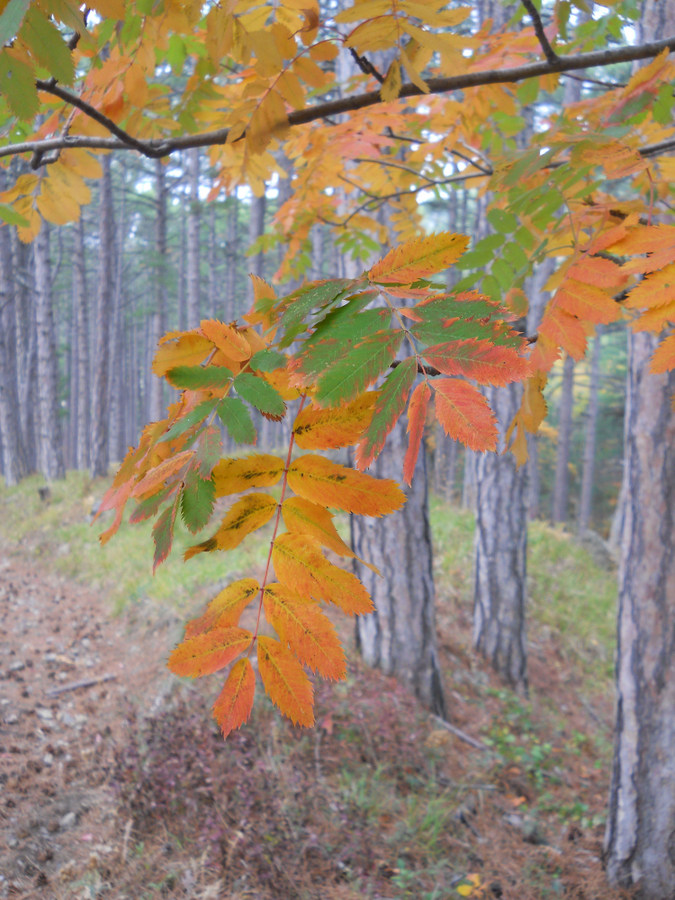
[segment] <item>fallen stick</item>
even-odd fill
[[[486,752],[490,749],[484,743],[451,724],[438,716],[433,715],[433,718],[444,728],[449,731],[461,740],[478,750]]]
[[[107,674],[66,684],[46,691],[47,696],[54,696],[81,688],[87,688],[117,678],[117,674]]]

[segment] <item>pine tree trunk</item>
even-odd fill
[[[9,228],[0,228],[0,434],[2,438],[2,470],[7,486],[14,486],[26,473],[27,468],[24,452],[19,411],[18,372],[17,363],[15,299],[13,281],[13,266]]]
[[[164,164],[162,160],[155,160],[156,211],[155,224],[155,250],[156,264],[154,304],[150,319],[150,341],[154,347],[166,330],[167,308],[168,303],[167,290],[168,262],[167,237],[167,190]],[[154,422],[162,418],[164,413],[163,392],[163,381],[150,371],[148,375],[149,381],[149,418]]]
[[[74,228],[73,273],[73,291],[75,298],[76,310],[77,384],[75,416],[76,420],[75,439],[75,464],[77,469],[84,470],[88,468],[90,460],[90,426],[91,404],[89,315],[84,238],[84,224],[82,215]]]
[[[675,896],[675,563],[675,412],[671,403],[675,389],[675,372],[657,376],[649,373],[649,360],[657,341],[651,335],[639,334],[630,335],[628,389],[625,428],[626,497],[619,574],[618,642],[616,659],[617,703],[614,755],[605,848],[608,877],[612,885],[637,886],[639,900],[673,900]]]
[[[554,523],[565,523],[567,518],[569,474],[569,469],[574,393],[574,359],[567,354],[564,363],[563,370],[562,389],[559,409],[558,426],[558,438],[553,496],[552,519]]]
[[[200,171],[200,156],[199,149],[195,148],[188,151],[189,210],[187,220],[187,328],[194,328],[198,326],[201,320],[200,287],[200,211],[201,205],[199,195]]]
[[[65,472],[62,449],[62,437],[59,415],[58,392],[58,379],[55,326],[52,302],[49,226],[43,221],[34,245],[35,263],[35,321],[37,337],[37,376],[39,387],[37,393],[38,429],[37,434],[38,442],[37,451],[39,471],[49,480],[64,478]]]
[[[435,593],[432,566],[431,538],[428,514],[427,477],[425,455],[422,449],[411,487],[406,490],[407,502],[401,510],[383,520],[351,516],[352,545],[357,555],[381,569],[382,579],[357,561],[355,571],[372,596],[377,611],[357,619],[357,644],[366,663],[398,678],[433,712],[445,717],[445,704],[435,636]],[[399,480],[407,441],[404,420],[396,425],[389,437],[384,451],[369,470],[375,476]]]
[[[227,249],[226,254],[227,266],[225,278],[226,293],[225,302],[225,321],[237,319],[239,307],[237,292],[237,268],[238,246],[238,227],[239,201],[235,191],[230,199],[229,204],[227,230]]]
[[[99,280],[95,329],[95,352],[93,370],[91,466],[92,477],[102,476],[107,473],[109,461],[109,437],[108,379],[110,360],[111,321],[113,309],[114,280],[113,251],[115,239],[110,156],[104,156],[101,161],[103,172],[100,189],[99,264]]]
[[[37,340],[35,322],[35,284],[34,245],[29,246],[19,241],[17,232],[14,228],[11,233],[12,259],[16,280],[14,286],[17,360],[17,373],[19,404],[19,415],[27,472],[35,472],[37,467],[37,424],[36,420],[37,350]]]
[[[602,326],[598,324],[595,337],[591,363],[589,397],[582,467],[582,479],[579,509],[579,531],[583,532],[589,528],[591,520],[593,484],[595,468],[596,438],[599,407],[599,394],[600,362],[602,335]]]
[[[527,692],[525,621],[527,522],[527,470],[525,466],[517,468],[513,454],[477,454],[476,475],[477,494],[476,502],[474,618],[473,637],[475,648],[485,656],[504,681],[519,691]],[[518,384],[502,388],[491,388],[485,393],[499,420],[500,432],[502,436],[519,408],[522,390]]]

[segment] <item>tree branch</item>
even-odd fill
[[[560,59],[553,49],[545,33],[541,18],[536,8],[531,0],[520,0],[531,18],[536,36],[542,48],[544,54],[547,60],[551,65],[555,66]]]
[[[555,63],[549,61],[532,63],[505,69],[471,72],[456,76],[432,78],[427,81],[428,93],[439,94],[491,84],[510,84],[554,73],[560,73],[595,67],[603,67],[618,63],[654,58],[664,50],[675,51],[675,35],[664,39],[635,46],[627,46],[556,58]],[[124,132],[122,136],[104,138],[81,135],[22,142],[0,148],[0,157],[30,152],[55,150],[67,147],[112,150],[135,150],[151,158],[166,157],[177,151],[198,147],[214,146],[226,143],[230,129],[225,127],[216,131],[167,139],[154,139],[146,142],[140,141]],[[377,105],[382,102],[379,91],[371,91],[313,105],[301,110],[292,110],[288,116],[288,124],[292,127]],[[402,86],[400,98],[420,97],[426,95],[415,84],[407,83]],[[238,139],[245,138],[246,132]]]

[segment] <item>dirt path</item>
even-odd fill
[[[95,897],[125,850],[125,823],[117,820],[111,776],[115,753],[130,703],[141,698],[144,704],[153,705],[167,688],[167,674],[159,656],[168,643],[166,622],[155,635],[156,656],[143,646],[142,635],[147,633],[147,623],[134,622],[132,615],[112,618],[103,598],[48,571],[47,565],[32,565],[0,547],[0,898],[66,898]],[[88,681],[96,683],[78,687],[74,684]]]

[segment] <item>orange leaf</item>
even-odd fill
[[[317,455],[307,454],[296,459],[288,470],[288,484],[293,491],[300,496],[320,504],[363,515],[378,516],[390,513],[400,508],[405,501],[405,496],[393,480],[379,479],[338,464]]]
[[[152,370],[154,374],[161,377],[174,367],[186,365],[187,366],[200,364],[213,349],[213,344],[201,334],[194,332],[171,333],[164,336],[161,341],[152,363]]]
[[[239,545],[246,536],[264,525],[271,519],[278,505],[276,500],[270,495],[262,493],[255,493],[247,495],[233,505],[223,519],[220,527],[213,537],[185,551],[184,557],[185,561],[200,552],[209,552],[216,549],[221,550],[229,550]]]
[[[431,390],[426,382],[422,382],[413,390],[408,410],[408,417],[407,432],[410,436],[403,467],[404,478],[407,484],[411,484],[412,479],[420,448],[426,417],[427,408],[431,394]]]
[[[469,238],[463,234],[443,233],[409,241],[395,248],[369,270],[368,275],[371,282],[383,284],[411,284],[420,279],[425,278],[449,267],[461,256],[468,244]]]
[[[461,442],[471,449],[479,452],[496,449],[498,434],[495,418],[484,396],[473,386],[464,381],[456,379],[434,380],[436,417],[447,435]]]
[[[430,346],[423,351],[425,359],[443,373],[449,375],[462,375],[483,384],[502,386],[522,379],[529,374],[529,362],[512,348],[494,345],[490,341],[470,338]]]
[[[279,481],[283,472],[285,464],[280,457],[268,454],[255,454],[237,459],[221,459],[216,465],[213,470],[216,497],[220,497],[235,493],[239,493],[254,487],[268,487]]]
[[[241,362],[249,359],[251,355],[251,347],[245,337],[232,327],[216,320],[202,320],[200,327],[203,334],[220,350],[229,358]]]
[[[226,666],[251,644],[252,635],[249,631],[239,628],[217,628],[185,640],[176,647],[169,657],[168,668],[177,675],[195,677],[210,674]]]
[[[601,288],[620,288],[625,284],[626,276],[618,264],[606,258],[594,256],[584,256],[568,269],[566,276],[575,280]]]
[[[203,615],[188,622],[186,626],[185,637],[189,638],[209,630],[215,627],[221,628],[235,626],[238,621],[243,610],[260,590],[260,586],[255,578],[247,578],[234,582],[225,588],[210,601]]]
[[[567,278],[560,287],[555,296],[555,303],[563,310],[572,315],[590,322],[601,324],[606,324],[617,320],[620,316],[620,307],[613,297],[600,288],[589,284],[585,284],[572,278]]]
[[[308,407],[300,412],[295,421],[293,431],[297,445],[304,449],[324,449],[344,447],[356,443],[371,420],[374,405],[378,392],[370,391],[363,394],[350,403],[341,406],[328,408]]]
[[[671,263],[660,270],[647,275],[631,290],[625,302],[626,307],[633,309],[650,309],[665,306],[675,301],[675,263]]]
[[[561,347],[576,360],[582,359],[586,350],[586,333],[579,319],[559,307],[553,303],[548,306],[541,321],[538,331],[539,338],[549,339],[551,344],[555,347]]]
[[[177,473],[188,461],[194,454],[194,450],[185,450],[165,460],[158,465],[148,471],[143,478],[134,485],[130,495],[133,497],[150,496],[163,485],[166,480]]]
[[[252,710],[255,691],[255,675],[249,658],[243,658],[234,664],[222,689],[213,706],[213,714],[222,732],[224,738],[233,730],[239,727],[247,721]]]
[[[367,591],[355,575],[331,564],[323,555],[317,542],[310,535],[283,533],[276,538],[272,553],[272,561],[278,579],[297,593],[332,602],[338,606],[347,614],[363,614],[371,612],[373,608],[372,601]]]
[[[326,678],[340,680],[346,676],[346,666],[343,650],[333,625],[312,600],[305,599],[282,584],[274,583],[266,587],[264,593],[265,614],[279,635],[283,642],[287,642],[299,661]]]
[[[265,689],[273,703],[296,724],[310,727],[314,724],[313,705],[313,689],[312,684],[301,665],[289,650],[285,649],[276,639],[259,635],[257,653],[259,670]]]
[[[650,367],[650,371],[655,374],[662,374],[675,368],[675,333],[672,333],[661,342],[655,351],[653,355]]]

